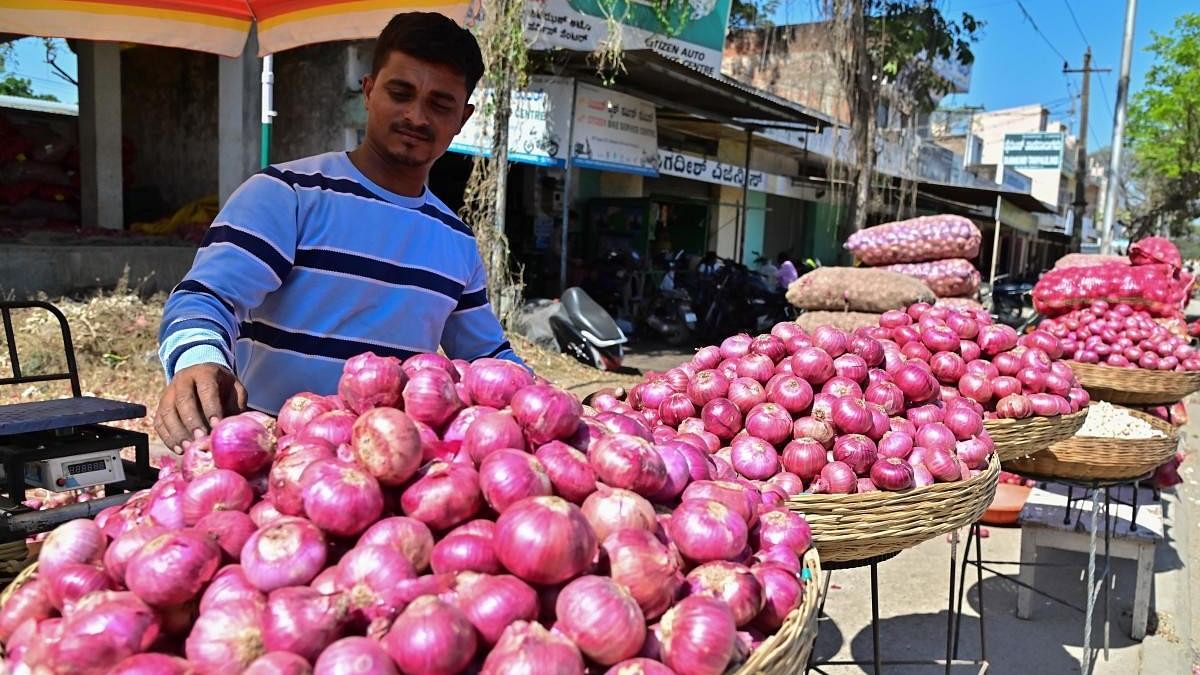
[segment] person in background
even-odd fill
[[[799,274],[794,264],[790,259],[790,254],[786,251],[782,251],[777,255],[776,260],[778,268],[778,282],[780,287],[786,291],[790,284],[798,279]]]
[[[431,168],[475,110],[468,101],[485,68],[475,36],[440,13],[411,12],[394,16],[377,39],[371,70],[362,83],[367,119],[364,143],[352,152],[333,152],[268,167],[242,184],[217,215],[196,255],[193,267],[167,300],[159,335],[160,355],[168,380],[155,417],[155,429],[167,446],[180,453],[183,443],[203,435],[221,418],[249,408],[275,415],[287,397],[300,391],[334,394],[345,360],[364,351],[401,358],[442,348],[449,357],[470,360],[493,356],[519,363],[487,299],[485,272],[472,231],[426,186]]]
[[[697,268],[699,275],[705,277],[710,277],[715,275],[717,271],[721,269],[722,264],[715,251],[708,251],[701,260]]]

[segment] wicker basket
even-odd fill
[[[986,420],[984,425],[994,443],[996,453],[1002,462],[1025,457],[1045,449],[1055,443],[1072,437],[1085,422],[1087,415],[1086,409],[1071,414],[1051,417],[1033,417],[1022,419],[1004,419]]]
[[[804,671],[817,636],[819,610],[821,606],[825,582],[817,548],[812,548],[804,555],[803,564],[806,577],[802,604],[788,616],[780,630],[768,638],[751,655],[745,664],[735,671],[735,675],[789,675]]]
[[[1200,389],[1200,372],[1180,372],[1121,368],[1068,361],[1070,366],[1079,380],[1094,400],[1103,400],[1113,403],[1144,406],[1149,405],[1168,405],[1181,400],[1190,394]]]
[[[998,482],[1000,463],[994,454],[986,470],[966,481],[936,484],[903,492],[874,492],[845,495],[797,495],[789,499],[788,507],[803,514],[811,525],[814,544],[826,563],[856,561],[892,554],[976,521],[991,502]]]
[[[1119,439],[1073,436],[1029,457],[1003,462],[1004,469],[1018,473],[1042,477],[1078,480],[1132,480],[1146,475],[1171,458],[1178,448],[1178,434],[1174,426],[1158,418],[1140,411],[1125,409],[1128,413],[1148,423],[1165,435],[1161,438],[1143,439]]]

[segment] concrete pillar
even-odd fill
[[[79,41],[77,53],[80,110],[79,118],[82,225],[86,227],[119,230],[124,228],[120,49],[117,43]]]
[[[219,57],[218,87],[218,196],[222,204],[245,179],[258,170],[261,138],[260,59],[256,56],[258,47],[256,33],[252,31],[241,55],[235,58]]]

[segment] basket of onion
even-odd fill
[[[0,611],[0,642],[12,667],[50,673],[69,663],[73,673],[458,673],[665,673],[793,673],[812,646],[823,585],[819,559],[805,518],[783,506],[783,490],[720,480],[702,440],[651,430],[642,417],[610,412],[586,417],[578,399],[505,361],[452,362],[433,354],[403,361],[366,354],[348,360],[336,395],[296,394],[274,418],[254,411],[223,419],[202,442],[190,444],[178,465],[164,467],[155,486],[89,519],[66,522],[47,537],[36,565],[7,589]]]
[[[1187,338],[1178,336],[1159,323],[1146,311],[1127,305],[1096,301],[1089,306],[1043,322],[1040,327],[1060,339],[1075,374],[1094,399],[1129,405],[1170,405],[1200,389],[1200,352],[1190,345]]]
[[[1171,459],[1179,447],[1178,430],[1171,424],[1153,415],[1101,401],[1092,404],[1086,412],[1086,422],[1075,435],[1028,457],[1003,463],[1006,469],[1031,476],[1085,481],[1100,480],[1107,481],[1132,480],[1148,476],[1158,467]]]

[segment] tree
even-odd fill
[[[1137,160],[1131,169],[1143,186],[1147,203],[1140,213],[1132,214],[1130,236],[1154,230],[1160,222],[1174,233],[1190,233],[1190,223],[1200,217],[1200,13],[1179,15],[1169,35],[1153,33],[1153,41],[1147,50],[1154,55],[1155,61],[1147,73],[1145,87],[1133,96],[1129,110],[1128,143],[1131,153]]]
[[[855,162],[843,168],[852,190],[846,224],[852,232],[865,227],[871,202],[877,154],[877,110],[885,86],[894,100],[903,100],[910,119],[922,112],[928,112],[947,90],[947,84],[936,71],[935,64],[939,60],[970,65],[974,57],[970,48],[983,24],[965,11],[957,21],[948,20],[931,0],[821,0],[821,8],[831,27],[831,43],[850,117],[850,137],[855,153]]]
[[[59,101],[57,97],[51,94],[38,94],[34,93],[31,80],[26,78],[21,78],[13,75],[9,75],[0,81],[0,95],[13,96],[32,99],[50,101]]]
[[[778,8],[781,0],[732,0],[729,24],[730,29],[762,28],[772,26],[773,22],[770,18]]]

